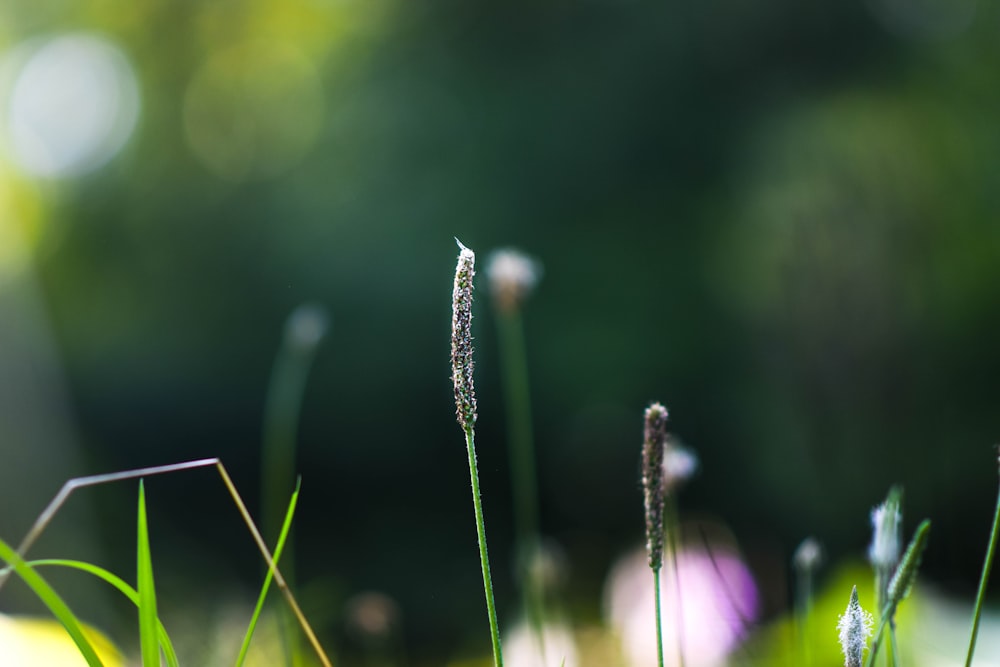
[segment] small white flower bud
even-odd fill
[[[664,487],[667,494],[673,493],[680,485],[694,475],[700,465],[697,455],[691,450],[676,443],[673,439],[668,437],[668,445],[663,455]]]
[[[286,322],[285,334],[287,339],[295,349],[308,352],[315,348],[322,340],[326,333],[329,325],[329,319],[324,308],[316,304],[302,304],[293,311]]]
[[[886,502],[873,509],[871,513],[871,519],[873,527],[873,537],[868,552],[869,560],[875,568],[885,568],[890,570],[894,568],[900,557],[901,543],[900,537],[902,518],[898,503],[887,500]]]
[[[486,270],[491,292],[499,309],[506,312],[516,309],[530,293],[540,279],[542,271],[540,263],[517,250],[508,248],[494,251],[488,256]]]
[[[817,570],[823,559],[823,552],[822,547],[818,541],[812,537],[808,537],[800,544],[794,553],[792,561],[794,568],[802,572],[811,572]]]

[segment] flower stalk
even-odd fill
[[[488,257],[486,269],[498,333],[501,375],[507,419],[508,445],[511,467],[511,478],[517,571],[525,615],[541,655],[545,654],[545,639],[543,631],[546,617],[544,583],[536,575],[538,569],[531,566],[542,554],[539,524],[539,507],[532,423],[529,376],[521,308],[539,279],[542,270],[538,263],[518,250],[507,248],[494,251]]]
[[[451,363],[457,419],[465,435],[467,447],[482,574],[491,634],[493,654],[495,667],[502,667],[503,664],[489,562],[474,440],[475,436],[476,402],[473,378],[473,349],[471,331],[473,278],[475,274],[475,253],[456,239],[460,249],[453,289],[453,305]]]
[[[992,528],[982,571],[974,609],[970,640],[965,663],[965,667],[971,667],[974,652],[977,639],[981,616],[986,590],[990,575],[998,540],[1000,536],[1000,495],[998,495],[997,504]]]

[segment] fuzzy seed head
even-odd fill
[[[662,566],[664,542],[664,529],[663,525],[665,494],[664,456],[667,444],[667,436],[666,427],[668,415],[667,411],[660,403],[654,403],[645,411],[644,440],[642,454],[642,480],[644,495],[648,562],[652,569],[657,570]]]
[[[894,608],[907,597],[914,584],[923,554],[926,548],[931,524],[929,520],[924,520],[918,527],[906,550],[889,583],[887,591],[888,603]]]
[[[891,571],[896,565],[900,558],[901,542],[901,530],[902,518],[898,503],[894,502],[890,499],[872,510],[871,515],[873,530],[873,537],[868,552],[869,559],[873,566]]]
[[[471,331],[472,309],[472,295],[475,259],[475,253],[456,239],[460,249],[453,289],[453,306],[451,362],[458,423],[465,430],[471,429],[476,420],[476,402],[473,378],[473,349]]]
[[[663,456],[664,494],[670,494],[677,490],[681,484],[691,478],[698,471],[699,463],[697,455],[691,450],[679,444],[668,436]]]
[[[812,572],[816,570],[822,562],[823,558],[823,549],[819,542],[813,537],[809,537],[801,542],[793,555],[792,563],[795,569],[804,572]]]
[[[329,318],[324,308],[316,304],[307,303],[299,306],[291,313],[286,321],[285,330],[285,335],[289,345],[296,351],[307,353],[315,349],[322,341],[329,327]]]
[[[845,667],[863,667],[863,653],[867,647],[868,639],[872,633],[873,619],[872,615],[860,606],[856,586],[853,586],[849,603],[845,612],[840,618],[838,625],[840,643],[845,657]]]
[[[486,271],[491,293],[499,310],[503,312],[510,312],[517,309],[530,294],[540,278],[542,273],[541,264],[516,249],[508,248],[492,251],[487,260]]]

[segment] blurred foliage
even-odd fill
[[[446,359],[454,235],[479,252],[514,244],[543,260],[546,274],[525,313],[535,410],[544,531],[565,545],[572,568],[568,597],[581,620],[598,617],[601,580],[612,557],[642,537],[638,468],[642,408],[653,399],[669,406],[675,433],[699,452],[703,473],[685,492],[681,509],[715,515],[730,523],[769,592],[769,612],[785,608],[787,557],[805,534],[820,536],[834,559],[858,554],[868,539],[867,512],[894,482],[906,487],[908,512],[935,520],[926,573],[968,595],[975,583],[995,492],[1000,313],[999,89],[995,82],[997,8],[992,3],[712,1],[689,5],[633,0],[510,2],[291,0],[32,2],[0,3],[0,49],[9,54],[55,34],[88,30],[125,52],[139,83],[142,115],[124,149],[101,168],[72,178],[38,179],[18,169],[5,128],[0,165],[0,445],[10,477],[0,532],[13,538],[69,475],[221,455],[248,497],[255,497],[265,388],[286,315],[305,300],[324,304],[332,328],[311,376],[303,410],[299,466],[304,475],[298,534],[301,579],[329,636],[343,631],[342,603],[360,590],[379,589],[399,601],[410,650],[419,659],[476,654],[486,643],[461,434],[454,422]],[[153,552],[174,565],[179,601],[195,586],[224,589],[253,579],[260,568],[229,507],[210,483],[193,476],[149,484]],[[501,616],[513,617],[510,500],[494,324],[483,282],[477,312],[480,466]],[[127,488],[94,492],[101,544],[114,564],[131,562]],[[218,580],[183,584],[184,555],[196,550],[219,568]],[[56,419],[78,448],[64,459],[44,448]]]

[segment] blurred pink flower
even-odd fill
[[[678,659],[678,635],[681,635],[686,667],[710,667],[724,663],[727,656],[747,634],[749,625],[756,617],[758,606],[757,589],[749,569],[732,550],[713,548],[711,555],[704,549],[683,547],[678,558],[679,597],[671,563],[665,561],[661,574],[661,614],[665,664],[675,665]],[[626,664],[637,667],[657,664],[653,577],[644,552],[640,548],[621,558],[612,569],[605,586],[605,617],[619,635]]]

